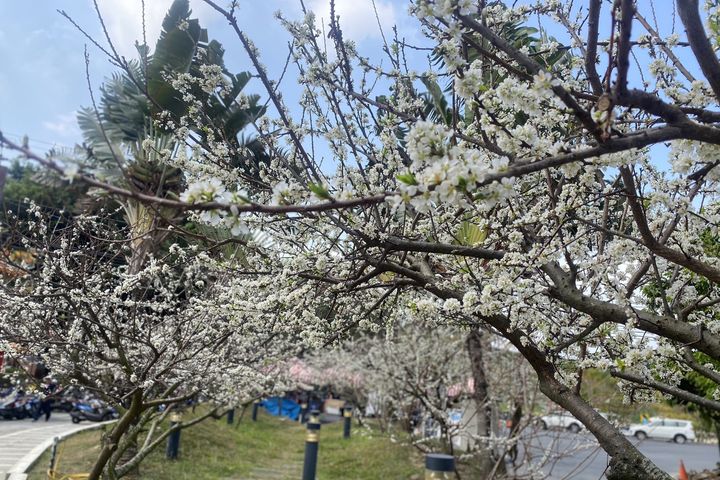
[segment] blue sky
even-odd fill
[[[18,140],[25,134],[29,135],[31,146],[38,151],[45,151],[53,145],[70,146],[81,139],[75,119],[75,110],[90,103],[86,80],[83,50],[88,40],[56,11],[65,10],[90,34],[104,43],[104,37],[90,0],[0,0],[0,129],[11,138]],[[288,18],[300,18],[299,0],[240,0],[239,24],[261,49],[262,59],[269,69],[272,77],[277,77],[287,54],[287,35],[272,14],[280,9]],[[379,56],[380,36],[371,0],[335,0],[345,36],[358,42],[361,53],[375,58]],[[98,0],[110,34],[119,51],[126,56],[135,56],[134,41],[142,36],[140,12],[141,0]],[[250,68],[247,58],[226,22],[214,11],[200,0],[191,0],[192,11],[213,38],[220,40],[226,48],[226,61],[230,70],[238,72]],[[422,43],[417,23],[407,16],[407,0],[374,0],[387,35],[396,23],[402,35],[412,42]],[[146,0],[146,20],[149,44],[154,46],[162,19],[172,0]],[[656,0],[655,5],[661,7],[652,14],[649,0],[638,0],[639,8],[648,19],[657,18],[662,34],[669,35],[672,21],[671,0]],[[89,44],[91,78],[94,90],[114,69],[98,49]],[[294,74],[290,73],[284,80],[282,89],[290,109],[298,91]],[[329,0],[304,0],[327,24]],[[259,86],[250,87],[266,98]],[[682,34],[679,20],[674,27]],[[697,66],[690,64],[690,69],[697,72]],[[636,23],[636,33],[641,30]]]
[[[27,134],[34,149],[44,151],[53,146],[71,146],[81,139],[75,120],[75,111],[81,106],[89,105],[90,101],[85,74],[83,49],[87,43],[91,58],[91,80],[95,89],[114,69],[100,51],[89,43],[85,37],[56,11],[64,10],[93,37],[104,43],[102,31],[90,0],[0,0],[0,125],[0,129],[13,140]],[[273,15],[278,9],[291,18],[300,18],[299,0],[243,0],[239,16],[241,26],[260,48],[263,60],[273,76],[277,76],[287,55],[287,35]],[[109,32],[118,50],[125,56],[135,56],[134,41],[142,38],[141,0],[98,0]],[[358,42],[360,49],[367,51],[376,50],[380,39],[372,4],[369,0],[336,0],[346,36]],[[226,61],[230,70],[238,72],[249,68],[248,60],[226,22],[212,9],[199,0],[190,0],[194,18],[198,17],[211,36],[221,41],[226,49]],[[395,22],[410,35],[415,35],[416,26],[406,15],[406,2],[402,0],[375,0],[384,27],[388,30]],[[146,0],[146,22],[149,44],[154,46],[164,14],[173,0]],[[308,7],[327,20],[328,10],[327,0],[305,0]],[[293,75],[284,80],[286,96],[292,98],[297,89]]]

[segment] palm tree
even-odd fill
[[[189,115],[191,105],[172,84],[172,79],[182,75],[200,81],[207,67],[219,68],[228,87],[218,91],[192,87],[191,94],[203,105],[202,126],[191,125],[195,139],[202,146],[212,136],[232,146],[229,161],[241,176],[259,181],[259,165],[270,161],[260,142],[240,136],[241,131],[266,111],[256,94],[238,99],[251,77],[249,73],[231,74],[224,65],[222,44],[214,40],[208,42],[208,34],[191,15],[188,0],[174,0],[162,24],[162,31],[153,52],[145,45],[138,45],[139,59],[119,62],[124,68],[106,80],[102,86],[97,105],[79,110],[78,121],[84,137],[82,166],[100,179],[136,192],[167,198],[176,198],[183,187],[184,177],[182,170],[173,165],[173,159],[187,148],[171,131],[171,123],[179,124],[182,117]],[[167,224],[182,220],[181,212],[171,208],[150,206],[130,198],[110,199],[99,190],[93,189],[86,198],[84,207],[90,207],[92,201],[113,201],[121,207],[132,248],[127,259],[129,274],[135,274],[141,270],[148,256],[159,249],[168,234]],[[137,450],[137,434],[127,433],[126,449],[111,464],[129,465]],[[217,229],[213,232],[202,232],[216,237],[227,236],[228,232]],[[93,471],[106,468],[107,459],[100,458]],[[242,252],[234,252],[233,259],[242,261]]]
[[[265,112],[265,107],[259,104],[259,95],[250,95],[241,104],[237,99],[252,76],[248,72],[232,75],[224,65],[222,44],[214,40],[208,42],[207,31],[201,28],[197,19],[192,19],[188,0],[175,0],[164,18],[161,35],[152,54],[146,45],[138,45],[140,59],[125,62],[123,71],[113,74],[102,86],[98,104],[93,108],[82,108],[78,114],[78,122],[83,134],[86,157],[82,163],[99,178],[138,192],[172,198],[177,197],[183,183],[183,173],[164,158],[168,153],[172,159],[185,145],[178,142],[160,118],[169,118],[176,122],[188,113],[189,105],[168,80],[174,76],[187,74],[196,79],[202,78],[203,67],[213,65],[220,68],[229,87],[219,92],[208,92],[198,87],[192,89],[193,96],[207,106],[204,112],[204,128],[195,128],[195,135],[201,144],[206,141],[211,131],[216,138],[221,138],[231,146],[231,163],[244,177],[259,180],[259,165],[270,160],[260,142],[239,136],[241,131]],[[131,271],[138,271],[149,253],[160,245],[168,232],[157,230],[161,224],[177,220],[178,212],[168,208],[154,208],[131,199],[119,199],[132,239]],[[88,199],[98,199],[103,195],[99,190],[92,190]]]

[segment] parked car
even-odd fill
[[[686,420],[652,417],[648,423],[644,424],[632,424],[623,432],[627,435],[636,437],[639,441],[648,438],[653,438],[669,440],[682,444],[696,439],[693,427],[692,422]]]
[[[568,412],[558,412],[540,417],[540,425],[544,430],[556,428],[562,428],[574,433],[577,433],[583,429],[583,424]]]

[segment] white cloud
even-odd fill
[[[55,121],[45,121],[42,123],[43,127],[57,135],[68,138],[73,137],[79,137],[80,131],[78,126],[75,112],[56,115]]]
[[[357,42],[371,38],[380,38],[378,23],[372,1],[368,0],[335,0],[335,12],[340,18],[339,22],[345,39],[353,40]],[[388,1],[375,0],[375,5],[380,22],[386,36],[392,36],[392,28],[396,23],[396,13],[395,6]],[[322,22],[327,33],[330,19],[330,0],[311,0],[308,6],[317,16],[318,22]]]
[[[141,0],[98,0],[98,4],[109,33],[114,45],[120,54],[129,58],[137,58],[137,51],[134,46],[136,41],[142,44],[143,31],[142,27]],[[145,21],[147,42],[153,48],[160,34],[162,22],[173,0],[145,0]],[[199,1],[190,1],[192,13],[191,18],[198,18],[202,27],[207,28],[209,24],[218,19],[218,15],[213,9],[203,2]],[[101,44],[105,44],[104,40]]]

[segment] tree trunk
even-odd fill
[[[488,347],[488,343],[479,329],[473,329],[466,338],[466,347],[469,357],[474,386],[472,396],[475,404],[477,425],[476,434],[482,437],[490,437],[492,432],[492,407],[489,394],[489,389],[484,362],[484,350]],[[498,465],[498,458],[491,446],[484,442],[478,442],[478,452],[474,468],[477,478],[488,478],[505,473],[505,465],[503,460]]]
[[[659,468],[647,458],[619,431],[604,418],[579,395],[556,378],[557,371],[554,365],[546,359],[546,354],[542,351],[520,332],[512,329],[507,317],[500,315],[481,317],[483,321],[493,327],[516,348],[529,363],[538,376],[539,386],[542,393],[576,417],[594,436],[606,452],[612,457],[607,475],[608,480],[628,480],[633,479],[656,480],[672,480],[671,476]]]
[[[531,343],[526,341],[517,331],[508,331],[506,321],[501,322],[494,318],[493,322],[498,330],[503,334],[528,361],[537,374],[541,392],[551,400],[565,409],[578,419],[595,437],[611,458],[607,475],[608,480],[671,480],[671,476],[659,468],[646,457],[619,431],[604,418],[576,392],[559,381],[555,376],[557,371],[554,365],[547,360],[544,353]]]
[[[592,433],[604,449],[611,457],[607,474],[608,480],[633,480],[641,478],[647,480],[668,480],[672,478],[643,455],[636,448],[628,439],[571,389],[559,382],[553,377],[540,374],[540,389],[545,395],[568,411],[584,424],[587,429]]]
[[[138,390],[132,395],[130,406],[120,419],[116,422],[108,435],[103,436],[101,451],[88,477],[88,480],[99,480],[106,470],[107,464],[123,436],[131,427],[141,413],[142,400],[142,391]]]
[[[126,478],[132,480],[140,478],[139,462],[132,464],[131,468],[121,474],[117,472],[118,468],[130,463],[137,455],[139,451],[138,444],[138,433],[134,433],[125,436],[123,448],[118,457],[113,463],[112,467],[115,472],[113,472],[116,478]],[[131,427],[131,430],[137,430],[139,418],[136,418]]]
[[[129,273],[133,276],[141,271],[148,256],[157,246],[159,240],[150,233],[156,221],[155,214],[148,208],[139,204],[135,204],[136,216],[128,215],[132,209],[126,207],[126,217],[131,226],[131,238],[132,252],[128,259]],[[134,459],[138,452],[138,422],[140,418],[140,413],[130,421],[130,426],[119,442],[120,447],[113,456],[108,469],[113,477],[117,477],[116,468],[126,464]],[[133,479],[139,478],[140,474],[139,464],[135,464],[121,476],[124,478]],[[121,345],[118,338],[118,345]]]
[[[513,439],[517,437],[520,430],[520,423],[522,419],[523,413],[522,407],[523,403],[521,399],[515,399],[515,408],[509,424],[509,429],[508,438]],[[518,446],[516,442],[508,449],[508,455],[514,467],[516,464],[518,453]]]

